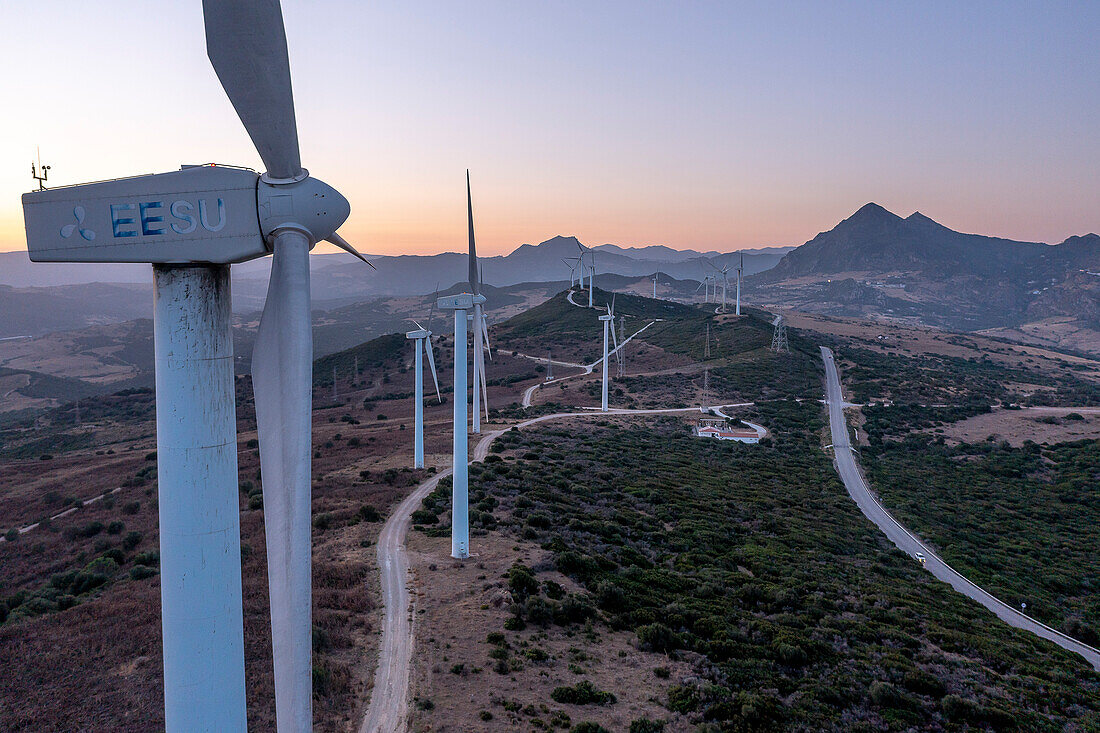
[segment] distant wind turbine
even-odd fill
[[[616,350],[618,347],[618,342],[613,325],[614,317],[614,302],[615,298],[613,294],[612,303],[607,305],[607,313],[599,315],[599,320],[603,322],[603,348],[602,371],[602,391],[601,410],[605,412],[608,410],[608,362],[609,352],[608,348],[609,338],[609,330],[612,339],[614,340]]]
[[[423,355],[426,354],[433,379],[438,401],[442,403],[438,382],[431,340],[432,333],[430,329],[436,303],[434,301],[429,316],[427,329],[414,321],[418,329],[406,333],[406,338],[414,341],[415,359],[414,372],[415,376],[414,401],[414,468],[424,468],[424,417],[423,413],[424,405],[423,382]]]

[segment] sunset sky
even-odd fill
[[[872,200],[903,216],[918,210],[954,229],[1050,243],[1100,228],[1100,79],[1094,54],[1100,3],[920,2],[818,3],[652,2],[404,2],[284,0],[303,164],[349,197],[354,213],[341,232],[363,251],[380,254],[431,253],[465,247],[464,171],[471,168],[481,252],[494,255],[562,233],[587,242],[720,249],[801,243]],[[19,195],[32,187],[28,166],[38,144],[56,185],[176,169],[179,164],[214,161],[263,168],[206,59],[200,0],[5,1],[0,83],[6,113],[0,119],[0,251],[25,248]]]

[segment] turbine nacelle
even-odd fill
[[[437,307],[441,309],[452,310],[467,310],[472,308],[476,304],[483,304],[486,300],[485,296],[479,294],[475,295],[468,293],[462,293],[453,295],[441,296],[437,298]]]
[[[29,258],[36,262],[97,262],[171,264],[236,264],[269,254],[278,233],[293,230],[307,237],[311,247],[321,241],[329,241],[361,259],[367,261],[335,232],[350,215],[350,205],[344,196],[324,182],[304,174],[297,180],[273,183],[249,169],[219,165],[185,166],[178,171],[24,193],[23,200]]]

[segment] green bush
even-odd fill
[[[136,565],[130,569],[129,576],[133,581],[141,580],[156,575],[158,571],[154,568],[142,565]]]
[[[551,698],[558,703],[580,705],[592,704],[603,705],[613,704],[617,702],[616,696],[612,693],[596,689],[590,681],[584,680],[570,686],[558,686],[551,693]]]

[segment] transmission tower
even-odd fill
[[[553,378],[552,365],[551,352],[552,351],[548,350],[546,371],[546,375],[545,380],[550,382]]]
[[[709,322],[706,327],[704,358],[709,359],[711,355],[710,346],[710,327]]]
[[[789,353],[789,345],[785,320],[782,315],[778,315],[773,321],[773,336],[771,348],[775,353]]]
[[[705,368],[704,373],[703,401],[703,405],[710,405],[709,388],[709,368]]]

